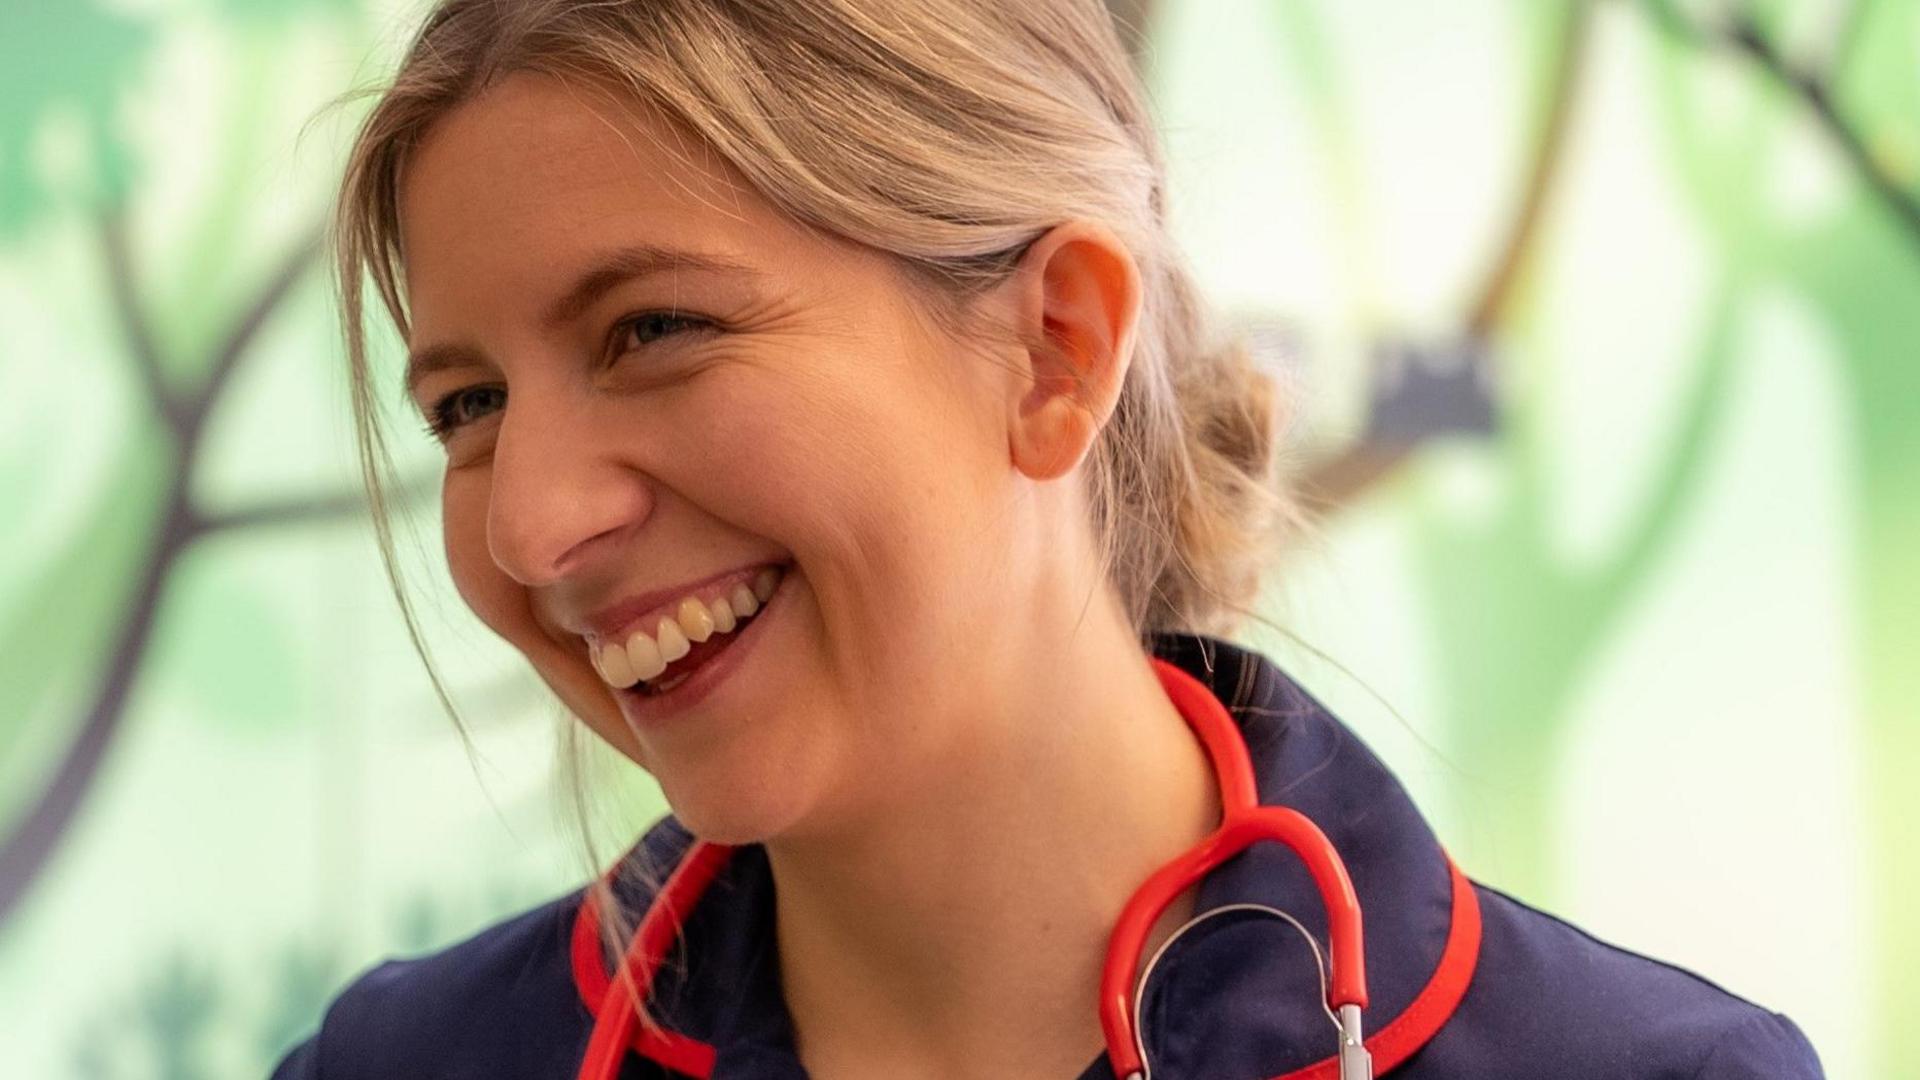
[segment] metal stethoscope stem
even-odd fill
[[[1114,1075],[1131,1080],[1151,1080],[1138,1023],[1138,996],[1145,979],[1135,979],[1150,928],[1175,899],[1220,864],[1259,841],[1277,841],[1291,849],[1307,869],[1322,900],[1328,922],[1330,972],[1325,973],[1323,1000],[1339,1031],[1340,1080],[1371,1080],[1371,1062],[1363,1041],[1360,1013],[1367,1006],[1361,911],[1347,871],[1331,843],[1310,819],[1287,807],[1259,805],[1250,758],[1236,723],[1208,688],[1176,666],[1155,657],[1152,663],[1163,687],[1203,745],[1214,769],[1223,809],[1222,823],[1213,833],[1151,875],[1125,905],[1111,935],[1101,985],[1100,1014]],[[1292,917],[1274,908],[1250,905],[1285,919],[1306,933]],[[1208,912],[1176,932],[1175,936],[1218,912]]]
[[[1155,872],[1127,901],[1110,937],[1100,988],[1100,1018],[1114,1075],[1129,1080],[1152,1080],[1138,1021],[1140,996],[1154,963],[1179,936],[1204,920],[1231,910],[1255,910],[1283,918],[1306,935],[1322,968],[1322,1001],[1338,1032],[1338,1080],[1372,1080],[1371,1058],[1363,1042],[1361,1014],[1367,1003],[1360,908],[1345,866],[1324,834],[1307,817],[1287,807],[1259,806],[1249,754],[1236,723],[1207,687],[1170,662],[1151,659],[1162,686],[1205,748],[1219,786],[1223,815],[1221,825],[1194,847]],[[730,848],[697,842],[652,902],[600,1008],[579,1076],[583,1080],[611,1080],[634,1047],[700,1077],[711,1067],[711,1049],[662,1031],[637,1031],[634,1000],[645,998],[687,914],[729,858]],[[1174,899],[1216,867],[1258,841],[1278,841],[1291,849],[1309,872],[1320,895],[1328,921],[1328,954],[1323,960],[1318,942],[1289,914],[1263,905],[1229,905],[1200,915],[1175,931],[1136,980],[1149,930]]]

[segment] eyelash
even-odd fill
[[[460,421],[453,418],[454,405],[465,395],[478,391],[498,391],[502,388],[489,386],[470,386],[448,393],[429,406],[425,425],[426,433],[431,437],[443,441],[471,421]],[[623,342],[633,328],[650,320],[663,320],[669,324],[687,329],[694,329],[713,326],[707,319],[665,310],[654,310],[638,313],[616,322],[611,329],[610,340],[616,344]],[[669,332],[660,335],[654,342],[670,336]]]

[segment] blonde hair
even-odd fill
[[[1195,283],[1167,228],[1163,151],[1142,89],[1106,8],[1097,0],[443,0],[431,10],[389,86],[382,88],[352,147],[332,225],[357,439],[381,552],[410,633],[445,708],[455,710],[425,651],[395,565],[382,469],[391,469],[369,376],[363,325],[362,274],[370,276],[395,325],[406,335],[397,186],[407,155],[433,123],[510,72],[531,71],[592,84],[656,106],[699,137],[791,218],[890,255],[940,324],[957,330],[968,299],[1006,277],[1032,241],[1067,219],[1090,218],[1112,227],[1140,266],[1143,294],[1133,358],[1115,410],[1086,461],[1087,495],[1103,566],[1143,644],[1157,631],[1229,634],[1250,611],[1279,534],[1301,516],[1276,479],[1277,391],[1240,342],[1217,340]],[[610,944],[616,950],[632,931],[603,879],[595,886]]]

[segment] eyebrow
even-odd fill
[[[642,244],[616,249],[595,258],[564,293],[548,306],[541,319],[542,326],[551,330],[574,320],[614,288],[630,281],[666,273],[691,272],[764,279],[765,273],[752,265],[727,256],[653,244]],[[438,371],[473,363],[478,359],[478,351],[463,343],[446,343],[429,346],[408,355],[403,388],[410,399],[419,382]]]

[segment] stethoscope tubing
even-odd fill
[[[1196,733],[1213,763],[1223,808],[1222,822],[1210,835],[1157,870],[1128,900],[1112,931],[1102,972],[1099,1011],[1109,1059],[1116,1077],[1146,1076],[1133,1002],[1134,988],[1149,932],[1170,904],[1213,869],[1258,841],[1272,840],[1285,844],[1303,862],[1320,895],[1328,919],[1330,976],[1327,987],[1327,1006],[1358,1034],[1359,1013],[1367,1004],[1361,908],[1348,873],[1329,839],[1308,817],[1288,807],[1259,805],[1249,753],[1239,730],[1226,709],[1206,686],[1176,666],[1154,657],[1154,668],[1166,692]]]
[[[1161,867],[1127,900],[1110,936],[1101,978],[1099,1012],[1113,1074],[1122,1079],[1148,1076],[1133,1006],[1134,990],[1148,934],[1172,901],[1220,864],[1254,844],[1267,839],[1287,845],[1305,865],[1323,902],[1329,926],[1327,1006],[1339,1018],[1341,1078],[1371,1076],[1362,1040],[1360,1013],[1367,1003],[1361,910],[1349,876],[1331,842],[1311,820],[1291,808],[1259,805],[1251,761],[1242,735],[1224,706],[1204,684],[1171,663],[1154,656],[1151,661],[1161,684],[1202,744],[1212,765],[1223,806],[1222,823],[1198,844]],[[636,1001],[644,1001],[688,914],[733,854],[729,846],[696,841],[651,903],[599,1008],[579,1075],[580,1080],[615,1080],[630,1049],[695,1076],[706,1076],[712,1067],[713,1049],[653,1026],[637,1032]]]
[[[732,856],[732,846],[697,841],[662,885],[648,909],[600,1005],[579,1074],[580,1080],[615,1080],[630,1049],[638,1049],[655,1060],[672,1063],[688,1074],[704,1077],[711,1068],[711,1053],[707,1048],[675,1034],[656,1028],[645,1029],[635,1038],[638,1017],[634,1003],[646,1000],[656,976],[682,928],[685,917]]]

